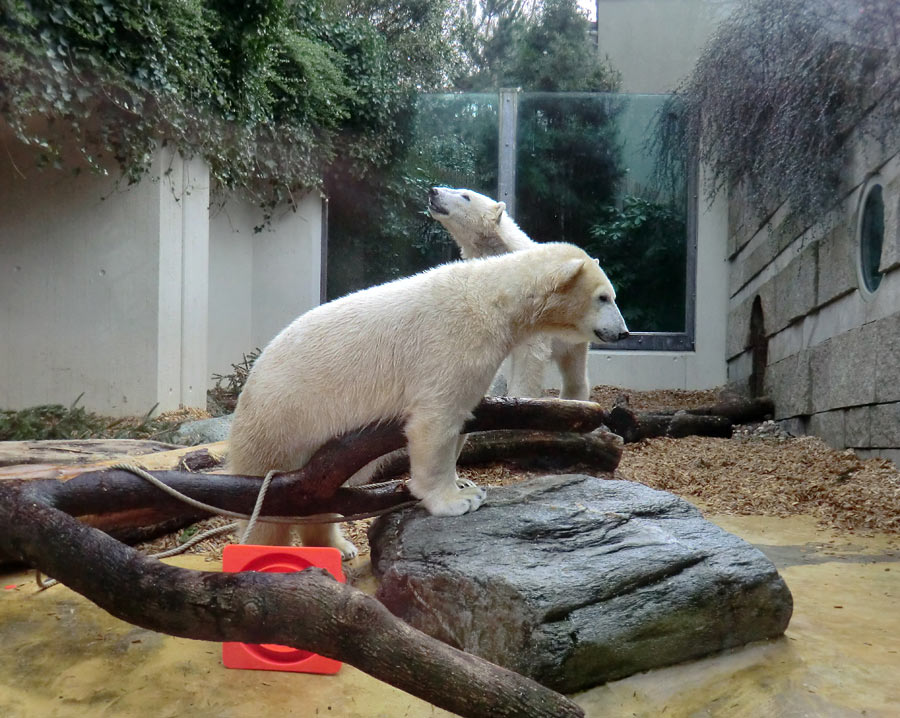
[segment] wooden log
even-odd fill
[[[774,416],[774,403],[772,399],[766,396],[749,399],[738,397],[728,397],[714,405],[683,410],[689,414],[703,416],[716,416],[728,418],[733,424],[739,424],[766,420]]]
[[[469,433],[457,463],[462,466],[476,466],[502,461],[524,468],[535,468],[561,470],[584,464],[598,471],[614,471],[622,457],[622,439],[618,435],[598,429],[588,434],[565,432],[547,432],[518,430],[512,431],[500,430]],[[388,461],[381,465],[373,481],[380,481],[407,473],[409,469],[408,456],[404,450],[391,455]]]
[[[698,435],[730,438],[733,429],[731,420],[724,416],[691,414],[681,411],[671,414],[637,413],[623,406],[617,406],[608,414],[607,425],[611,430],[622,437],[625,443],[632,443],[648,438],[668,436],[676,438],[692,435]]]
[[[183,448],[176,445],[147,440],[125,439],[92,439],[86,440],[4,441],[0,443],[0,467],[27,464],[82,465],[96,463],[103,460],[124,460],[131,457]]]
[[[385,493],[340,488],[347,478],[371,461],[406,445],[401,423],[394,421],[367,427],[335,438],[324,444],[301,470],[280,474],[272,483],[263,506],[263,515],[303,515],[323,513],[351,514],[386,508],[409,500],[410,496],[401,490]],[[57,508],[96,524],[101,516],[120,513],[123,521],[139,509],[154,509],[160,513],[155,517],[178,518],[190,509],[140,478],[124,470],[100,469],[73,476],[68,471],[55,486],[45,488]],[[563,401],[556,399],[523,399],[485,398],[464,428],[468,431],[515,429],[553,431],[592,428],[602,423],[605,413],[596,403]],[[200,501],[233,511],[250,513],[259,488],[259,477],[196,474],[175,470],[150,472],[170,486]],[[111,519],[102,525],[108,531],[119,525]],[[8,471],[5,480],[16,478],[14,472]]]
[[[352,587],[334,581],[327,573],[316,568],[293,574],[242,573],[230,574],[178,569],[146,557],[51,506],[43,494],[51,483],[0,481],[0,552],[34,565],[120,619],[148,629],[182,637],[219,642],[272,643],[306,649],[354,665],[362,671],[458,715],[479,718],[514,716],[557,718],[584,716],[580,708],[568,699],[520,675],[461,652],[407,626],[373,598]]]

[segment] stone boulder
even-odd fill
[[[488,499],[477,512],[454,518],[432,517],[418,507],[380,517],[369,530],[373,569],[380,582],[377,597],[395,614],[422,631],[456,647],[526,675],[558,691],[571,692],[653,668],[669,665],[784,633],[792,612],[792,596],[771,562],[759,550],[703,519],[698,510],[679,497],[631,482],[576,475],[539,477],[510,487],[488,489]]]
[[[227,438],[233,418],[232,414],[189,422],[181,425],[176,432],[173,439],[177,443],[184,446],[194,446],[202,444],[223,441]]]

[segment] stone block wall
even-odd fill
[[[727,345],[728,380],[730,387],[749,393],[754,353],[750,327],[754,301],[762,308],[765,342],[764,391],[775,400],[776,417],[796,433],[815,434],[837,448],[851,448],[864,456],[885,456],[900,464],[900,142],[877,143],[863,139],[867,135],[859,132],[846,167],[844,190],[832,209],[808,226],[800,226],[784,205],[765,219],[755,218],[742,203],[740,192],[734,192],[729,201],[729,291]],[[879,269],[883,276],[876,292],[868,292],[861,277],[859,233],[860,217],[867,193],[873,184],[881,184],[884,203],[884,236]]]

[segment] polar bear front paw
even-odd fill
[[[448,490],[436,490],[422,499],[423,506],[434,516],[458,516],[478,509],[486,497],[486,491],[468,481],[469,485],[462,488],[452,487]]]

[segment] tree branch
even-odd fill
[[[325,572],[317,569],[291,574],[201,572],[171,567],[145,556],[46,504],[42,485],[32,482],[0,481],[0,552],[36,566],[122,620],[163,633],[202,640],[281,644],[308,650],[354,665],[364,672],[459,715],[476,717],[529,716],[552,718],[584,715],[570,700],[522,676],[452,648],[409,627],[389,613],[380,603],[358,590],[335,581]]]

